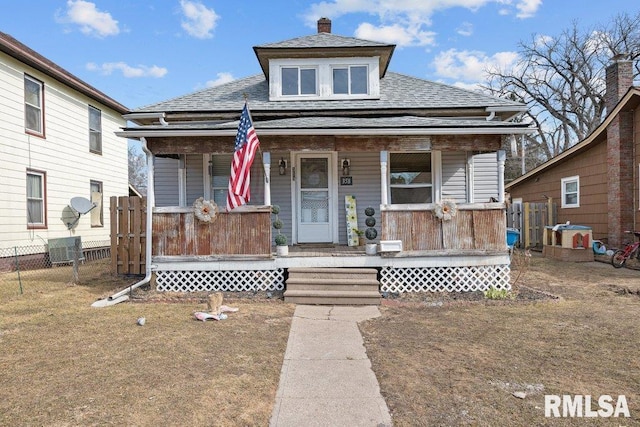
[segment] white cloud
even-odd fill
[[[516,6],[518,13],[515,15],[519,18],[523,19],[533,17],[536,13],[538,9],[542,4],[542,0],[520,0]]]
[[[355,30],[355,36],[362,39],[395,44],[402,46],[409,46],[413,45],[422,46],[435,44],[435,37],[436,33],[429,31],[422,31],[418,26],[411,27],[407,27],[397,24],[386,26],[382,25],[377,27],[369,23],[363,23]]]
[[[105,75],[111,75],[113,72],[118,71],[122,72],[123,76],[127,78],[149,77],[158,78],[164,77],[168,71],[166,68],[154,65],[150,67],[142,65],[135,66],[131,66],[123,62],[112,62],[108,63],[104,63],[100,65],[93,63],[88,63],[86,66],[87,70],[100,72]]]
[[[490,3],[497,3],[500,7],[498,14],[503,15],[515,13],[518,18],[528,18],[534,16],[543,0],[386,0],[325,0],[318,3],[313,3],[304,15],[305,22],[310,27],[315,27],[318,18],[323,17],[334,19],[346,14],[365,14],[377,16],[379,22],[370,23],[366,22],[361,23],[355,33],[356,37],[379,41],[392,42],[402,46],[419,46],[434,45],[436,33],[427,30],[432,24],[432,18],[435,13],[455,8],[465,8],[474,12]],[[456,30],[460,35],[467,36],[473,34],[473,26],[465,22]]]
[[[182,22],[182,28],[191,36],[202,39],[212,38],[213,36],[212,31],[215,29],[217,21],[219,17],[213,9],[209,9],[201,3],[197,1],[181,0],[180,2],[181,8],[185,18]]]
[[[61,23],[67,24],[68,23],[80,25],[80,31],[85,34],[101,37],[117,35],[120,31],[117,20],[113,19],[110,13],[101,11],[97,9],[95,3],[82,0],[67,0],[67,8],[62,15],[58,14],[55,19]]]
[[[434,67],[438,76],[444,78],[457,81],[461,84],[472,84],[484,80],[487,70],[492,69],[503,69],[515,66],[518,56],[516,52],[499,52],[490,56],[483,52],[477,51],[461,51],[454,49],[449,49],[438,54],[434,61]]]
[[[472,23],[467,22],[463,22],[457,29],[457,33],[463,36],[471,36],[473,33],[474,28]]]
[[[216,74],[216,79],[207,81],[206,83],[206,87],[213,87],[228,83],[236,79],[231,73],[225,72],[221,72]]]

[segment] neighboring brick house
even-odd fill
[[[514,202],[544,202],[548,196],[557,202],[557,223],[569,221],[573,224],[591,226],[594,239],[600,240],[612,247],[618,247],[631,238],[623,231],[637,229],[640,218],[640,109],[640,87],[633,87],[633,64],[630,60],[613,61],[606,71],[606,90],[605,101],[608,114],[598,128],[585,139],[566,151],[504,186]]]

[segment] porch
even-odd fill
[[[298,244],[290,246],[288,256],[276,256],[272,239],[270,206],[250,207],[228,213],[220,213],[214,222],[207,224],[196,219],[192,208],[155,208],[153,215],[153,242],[152,269],[155,274],[157,289],[161,291],[227,291],[282,290],[286,287],[289,270],[305,268],[346,269],[370,268],[376,270],[380,292],[461,291],[485,290],[491,286],[501,289],[509,289],[509,257],[506,244],[506,230],[504,203],[471,203],[458,205],[458,214],[448,221],[439,220],[433,213],[434,204],[412,205],[382,205],[380,231],[383,240],[402,240],[403,251],[366,255],[364,246],[350,246],[335,244]]]

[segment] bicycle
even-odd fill
[[[615,251],[613,255],[611,260],[611,264],[616,268],[620,268],[624,266],[627,260],[635,256],[636,259],[640,261],[640,240],[633,243],[629,243],[625,245],[624,249],[620,249]],[[636,231],[624,231],[624,233],[631,234],[640,239],[640,232]]]

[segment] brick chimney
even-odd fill
[[[331,20],[327,18],[323,17],[317,21],[317,29],[318,33],[331,33]]]
[[[634,162],[633,151],[633,111],[620,111],[611,121],[607,128],[607,149],[608,229],[608,246],[615,247],[621,247],[627,236],[622,232],[634,229],[634,213],[637,208],[634,204],[633,185]],[[632,62],[622,59],[627,55],[617,55],[606,69],[606,84],[605,105],[608,114],[612,111],[624,95],[633,84],[633,69]]]
[[[623,96],[633,84],[633,62],[629,60],[623,59],[628,55],[620,54],[612,57],[612,62],[606,69],[606,85],[605,104],[607,111],[607,113],[611,111]]]

